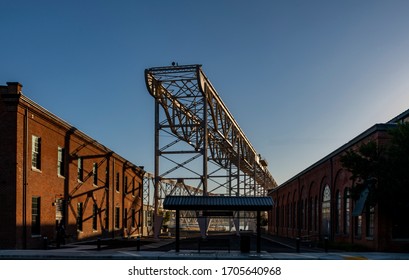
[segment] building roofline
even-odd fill
[[[361,141],[377,132],[390,130],[389,129],[396,126],[396,123],[392,122],[387,122],[389,123],[384,123],[376,124],[371,127],[360,134],[351,140],[329,154],[323,158],[313,164],[297,174],[278,186],[278,187],[269,192],[273,192],[285,185],[295,180],[323,163],[336,156],[355,145]]]
[[[23,94],[18,95],[21,99],[21,100],[28,104],[30,107],[34,108],[39,111],[52,121],[57,125],[65,129],[69,130],[73,130],[76,135],[83,138],[87,141],[92,142],[92,144],[108,153],[112,153],[116,157],[125,163],[126,163],[143,173],[145,172],[142,167],[136,165],[110,149],[96,140],[77,128],[77,127],[73,126],[66,121],[57,116],[31,99]]]
[[[409,109],[405,111],[400,114],[389,121],[387,122],[390,123],[396,123],[400,122],[404,119],[405,119],[409,117]]]

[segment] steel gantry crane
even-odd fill
[[[179,66],[175,64],[171,66],[150,68],[145,70],[145,80],[148,91],[155,98],[155,165],[154,170],[155,212],[157,216],[160,200],[164,199],[159,192],[161,179],[169,179],[177,181],[179,187],[190,186],[195,188],[186,188],[188,195],[260,196],[278,185],[267,168],[267,163],[255,150],[204,73],[200,65],[187,65]]]

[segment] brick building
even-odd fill
[[[46,237],[49,243],[56,239],[57,225],[63,225],[69,241],[90,239],[98,237],[111,237],[139,235],[143,217],[142,210],[143,168],[136,166],[37,104],[22,94],[22,86],[18,83],[7,83],[7,86],[0,86],[0,215],[1,219],[0,236],[0,248],[36,248],[43,245]]]
[[[365,206],[365,201],[353,200],[350,196],[350,190],[352,186],[351,174],[343,168],[340,159],[342,154],[346,151],[370,140],[374,141],[380,146],[390,140],[388,130],[396,125],[397,122],[409,121],[409,110],[386,123],[382,124],[376,124],[327,156],[301,172],[269,193],[275,202],[275,206],[269,217],[269,233],[278,236],[318,242],[328,238],[331,243],[350,247],[356,245],[369,248],[373,250],[400,250],[404,248],[409,248],[409,236],[394,236],[392,229],[398,223],[409,223],[406,221],[394,221],[393,217],[388,217],[380,206],[371,207]]]

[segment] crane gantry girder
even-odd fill
[[[271,189],[278,186],[270,173],[265,162],[255,150],[202,70],[201,65],[189,65],[175,66],[150,68],[145,70],[145,80],[149,92],[163,109],[165,116],[163,120],[158,120],[157,129],[168,129],[177,139],[172,143],[168,143],[165,147],[159,148],[157,152],[162,155],[168,153],[183,153],[183,151],[167,152],[167,149],[180,140],[192,147],[192,153],[197,152],[207,159],[203,162],[210,161],[227,170],[233,165],[239,171],[253,178],[255,182],[265,190]],[[203,174],[204,181],[208,178],[210,174]],[[176,169],[184,164],[176,164]],[[207,193],[206,188],[203,193]]]

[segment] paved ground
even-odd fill
[[[271,236],[263,235],[261,245],[261,252],[256,254],[256,239],[254,235],[251,237],[250,248],[250,252],[246,253],[241,252],[242,246],[240,238],[234,235],[224,235],[222,236],[210,236],[208,241],[201,242],[200,253],[199,250],[199,242],[200,238],[196,237],[181,239],[179,252],[175,252],[175,244],[173,238],[162,238],[158,240],[148,239],[142,239],[138,250],[137,241],[133,239],[129,240],[102,240],[99,245],[95,242],[86,242],[64,245],[59,248],[50,247],[42,250],[0,250],[0,259],[104,259],[181,259],[259,259],[294,260],[337,260],[360,259],[385,260],[409,260],[409,253],[354,252],[335,251],[331,250],[325,252],[323,248],[311,248],[307,246],[301,246],[299,252],[297,252],[294,240],[280,239]]]

